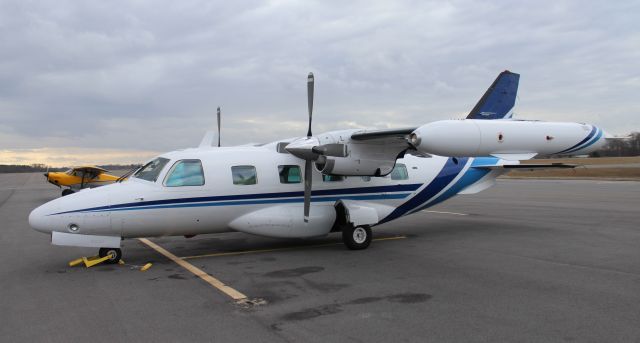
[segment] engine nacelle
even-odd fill
[[[318,137],[320,144],[326,145],[333,144],[343,144],[346,148],[346,153],[344,157],[329,156],[320,156],[315,163],[316,168],[324,174],[351,176],[383,176],[389,174],[393,169],[399,154],[399,147],[380,142],[370,141],[364,142],[351,140],[350,135],[357,130],[342,131],[330,132]]]
[[[353,158],[349,156],[344,158],[334,157],[328,157],[319,159],[315,164],[317,169],[324,174],[351,176],[383,176],[389,174],[395,166],[395,158],[392,160],[377,160]]]
[[[361,130],[344,130],[325,133],[319,136],[306,137],[295,140],[285,147],[286,151],[304,160],[313,160],[317,170],[324,174],[351,176],[384,176],[390,173],[394,168],[396,159],[401,157],[410,146],[404,137],[400,138],[393,142],[383,139],[355,140],[350,137],[356,132],[361,132]]]

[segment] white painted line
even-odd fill
[[[426,210],[421,211],[424,212],[432,213],[443,214],[457,215],[461,216],[467,216],[468,214],[454,212],[438,211]]]

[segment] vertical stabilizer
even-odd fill
[[[466,119],[508,119],[512,117],[517,93],[520,75],[506,70],[499,74],[499,75],[471,111]]]

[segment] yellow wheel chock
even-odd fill
[[[72,267],[84,262],[86,268],[87,267],[88,268],[104,262],[108,260],[112,257],[110,256],[101,257],[97,256],[93,256],[91,257],[83,257],[73,260],[69,262],[69,266],[71,266]]]
[[[94,256],[90,257],[81,257],[77,259],[73,260],[69,262],[69,266],[72,267],[84,263],[85,267],[89,268],[109,260],[111,256],[100,257],[98,256]],[[152,267],[152,263],[148,263],[142,266],[134,265],[130,265],[137,268],[139,268],[143,272]],[[124,261],[121,260],[117,263],[120,265],[126,265]]]
[[[69,266],[72,267],[77,265],[83,262],[83,258],[80,258],[73,260],[69,262]]]

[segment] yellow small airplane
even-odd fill
[[[117,181],[120,177],[109,174],[107,170],[94,166],[78,166],[63,172],[46,172],[44,175],[49,183],[51,183],[61,188],[66,187],[62,192],[62,196],[65,196],[83,188],[100,186],[108,183]]]

